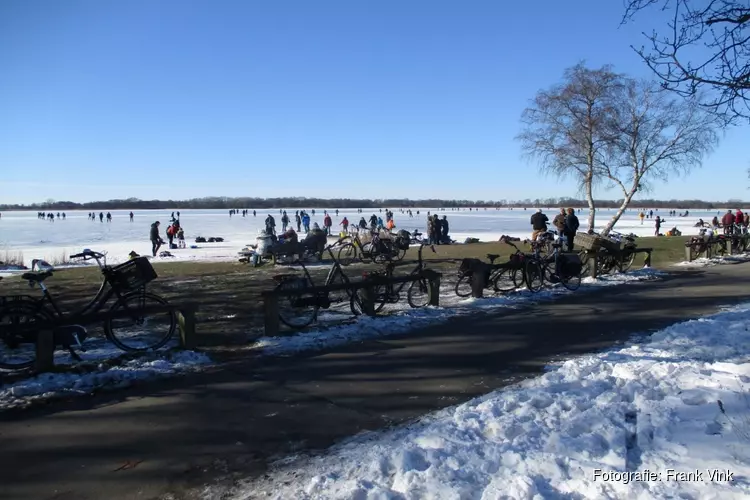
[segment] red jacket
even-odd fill
[[[725,226],[731,226],[734,222],[735,219],[733,214],[731,213],[726,213],[722,218],[722,225]]]
[[[741,210],[737,210],[737,211],[735,214],[735,220],[734,220],[736,224],[743,224],[744,220],[744,215],[742,211]]]

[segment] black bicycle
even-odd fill
[[[429,303],[429,281],[423,278],[408,282],[404,282],[396,285],[392,283],[373,285],[374,313],[380,312],[387,303],[394,304],[400,302],[401,292],[408,283],[407,300],[412,308],[426,307]],[[393,277],[396,264],[390,261],[386,266],[384,271],[376,271],[364,273],[364,278],[370,280],[387,279]],[[424,246],[429,246],[433,253],[437,253],[433,245],[420,244],[418,251],[418,257],[416,265],[408,275],[413,276],[419,275],[426,267],[422,254]],[[351,296],[351,308],[359,314],[363,313],[361,296],[358,290]]]
[[[316,320],[320,309],[328,309],[335,304],[350,302],[353,293],[350,288],[334,292],[317,292],[310,290],[317,286],[302,259],[296,262],[301,267],[303,274],[289,273],[276,275],[272,278],[278,283],[275,289],[280,292],[278,301],[279,319],[285,325],[294,329],[301,329],[307,327]],[[341,262],[334,257],[332,249],[334,245],[330,245],[325,248],[333,262],[325,280],[321,286],[350,283],[349,279],[343,271]],[[352,314],[357,315],[361,309],[350,306]]]
[[[552,244],[553,251],[551,255],[543,255],[538,250],[527,256],[525,268],[525,280],[528,289],[533,292],[539,292],[544,286],[545,281],[554,284],[559,283],[572,292],[580,287],[582,264],[578,254],[572,253],[563,254],[561,250],[562,242]]]
[[[173,311],[158,313],[148,309],[169,304],[162,297],[146,291],[146,285],[158,276],[146,257],[139,257],[116,266],[107,266],[105,254],[85,249],[82,253],[69,256],[75,260],[96,260],[104,279],[94,298],[78,310],[66,313],[61,309],[44,282],[54,274],[51,270],[24,273],[21,278],[28,281],[30,288],[38,286],[41,291],[41,299],[26,295],[5,297],[0,302],[0,368],[17,370],[32,367],[36,358],[35,346],[40,324],[59,325],[53,329],[55,345],[68,349],[75,360],[82,360],[75,350],[86,351],[82,344],[88,335],[87,329],[78,323],[86,323],[87,318],[102,310],[112,297],[116,298],[103,325],[106,338],[123,351],[137,352],[158,349],[171,340],[176,328],[176,317]]]

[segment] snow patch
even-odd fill
[[[174,351],[167,353],[159,352],[160,358],[141,358],[128,361],[118,366],[107,366],[101,363],[93,372],[83,373],[47,373],[0,386],[0,410],[25,406],[37,401],[76,395],[89,394],[97,390],[127,387],[136,381],[171,375],[182,372],[199,370],[212,362],[206,354],[190,351]]]
[[[746,416],[750,408],[747,385],[750,380],[750,303],[707,317],[673,325],[639,343],[566,361],[539,377],[432,414],[411,425],[348,440],[318,457],[293,457],[279,461],[263,480],[242,482],[230,496],[239,499],[264,497],[277,499],[424,498],[444,499],[467,498],[747,498],[750,494],[750,422]],[[609,480],[594,471],[623,473],[651,472],[658,475],[656,480]],[[703,473],[698,481],[676,481],[667,471]],[[710,470],[730,470],[734,479],[710,478]],[[219,491],[208,487],[205,499]]]

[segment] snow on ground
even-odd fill
[[[724,264],[736,264],[750,261],[750,252],[746,252],[746,253],[728,256],[707,258],[699,258],[689,262],[685,261],[674,264],[674,266],[683,267],[707,267]]]
[[[167,353],[160,352],[128,361],[116,366],[101,364],[89,373],[46,373],[8,384],[0,385],[0,411],[16,407],[22,407],[41,400],[89,394],[98,390],[127,387],[136,381],[171,375],[178,373],[199,370],[212,362],[206,354],[190,351],[172,351]]]
[[[480,299],[471,298],[463,299],[455,295],[452,284],[441,287],[440,303],[441,307],[410,308],[404,300],[389,310],[393,314],[373,318],[365,316],[359,316],[347,324],[335,326],[322,330],[303,331],[295,334],[275,337],[260,337],[252,347],[267,355],[290,355],[300,351],[320,350],[365,339],[397,335],[422,327],[441,322],[453,317],[473,314],[480,310],[492,310],[498,307],[517,307],[524,304],[552,299],[562,294],[571,293],[579,293],[586,290],[595,290],[602,287],[657,279],[665,273],[649,268],[628,273],[604,276],[599,279],[584,278],[580,288],[575,292],[571,292],[559,285],[534,294],[525,290],[521,290],[502,296],[491,296]]]
[[[539,377],[424,417],[415,423],[382,433],[358,436],[317,457],[290,457],[277,463],[269,475],[257,482],[246,481],[229,494],[234,498],[418,499],[649,498],[747,499],[750,494],[750,386],[750,302],[712,316],[673,325],[641,341],[601,353],[568,360]],[[208,487],[205,498],[214,498],[226,492]],[[732,478],[712,477],[712,471],[729,472]],[[699,476],[688,478],[676,474],[697,472]]]

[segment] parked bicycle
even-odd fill
[[[523,269],[523,264],[525,257],[523,253],[512,243],[503,239],[503,241],[516,248],[516,252],[512,255],[508,261],[500,264],[494,264],[495,260],[500,256],[497,254],[487,254],[487,257],[490,261],[485,278],[485,288],[494,290],[497,293],[508,293],[523,285],[523,279],[518,277],[518,271]],[[471,296],[473,288],[474,273],[473,269],[477,262],[482,262],[477,259],[464,259],[459,270],[459,277],[454,289],[456,295],[463,298]]]
[[[349,289],[334,292],[316,291],[311,290],[317,286],[313,278],[302,260],[298,260],[296,264],[300,266],[303,274],[291,273],[279,274],[272,277],[278,283],[275,289],[281,293],[278,298],[279,318],[284,325],[294,329],[301,329],[307,327],[316,320],[320,309],[328,309],[335,304],[350,302],[353,292]],[[349,284],[350,280],[343,271],[341,261],[334,256],[332,249],[336,244],[325,247],[333,263],[321,287],[337,284]],[[361,309],[350,305],[351,313],[357,315]]]
[[[538,292],[544,287],[545,281],[554,284],[560,283],[566,288],[573,291],[580,287],[582,265],[579,256],[574,253],[561,253],[562,241],[552,245],[553,251],[551,255],[545,256],[536,251],[527,257],[525,269],[525,280],[528,289],[533,292]]]
[[[409,287],[407,293],[407,301],[412,308],[426,307],[429,303],[429,283],[427,279],[423,278],[409,282],[380,284],[373,287],[374,311],[379,313],[387,303],[392,304],[399,303],[401,296],[401,292],[408,283]],[[384,271],[377,271],[365,273],[363,278],[372,280],[393,278],[396,264],[390,261],[386,266]],[[433,245],[420,244],[417,254],[417,264],[408,275],[417,276],[427,267],[422,255],[425,246],[429,246],[433,253],[437,253]],[[359,290],[351,296],[351,304],[352,310],[357,309],[358,313],[363,313],[361,294]]]
[[[174,312],[143,312],[148,308],[167,305],[168,301],[157,295],[146,291],[146,285],[158,276],[145,256],[137,258],[113,267],[106,265],[106,255],[86,249],[82,253],[69,256],[71,260],[95,260],[104,278],[95,297],[82,307],[72,312],[64,312],[44,282],[54,274],[51,270],[25,273],[20,277],[28,282],[30,287],[39,287],[42,295],[39,299],[27,295],[6,297],[0,304],[0,368],[16,370],[31,367],[36,360],[35,346],[40,324],[57,325],[53,331],[55,345],[68,350],[74,359],[82,360],[75,350],[86,351],[82,344],[88,335],[87,329],[79,323],[86,323],[87,318],[102,310],[114,296],[115,300],[103,325],[106,338],[122,350],[134,352],[156,349],[166,344],[172,337],[176,328],[176,317]]]
[[[394,260],[399,261],[403,259],[409,247],[410,236],[408,232],[404,231],[408,236],[403,236],[403,234],[398,234],[390,239],[381,237],[379,232],[371,232],[371,241],[363,242],[358,233],[341,238],[333,245],[339,247],[337,254],[337,258],[342,265],[346,266],[357,260],[364,262],[370,261],[374,263],[380,263]]]
[[[699,230],[699,235],[691,237],[686,244],[689,249],[691,261],[695,259],[700,255],[707,252],[709,248],[713,247],[713,251],[716,255],[723,256],[728,253],[729,247],[732,243],[731,238],[725,235],[715,235],[711,229],[703,228]]]

